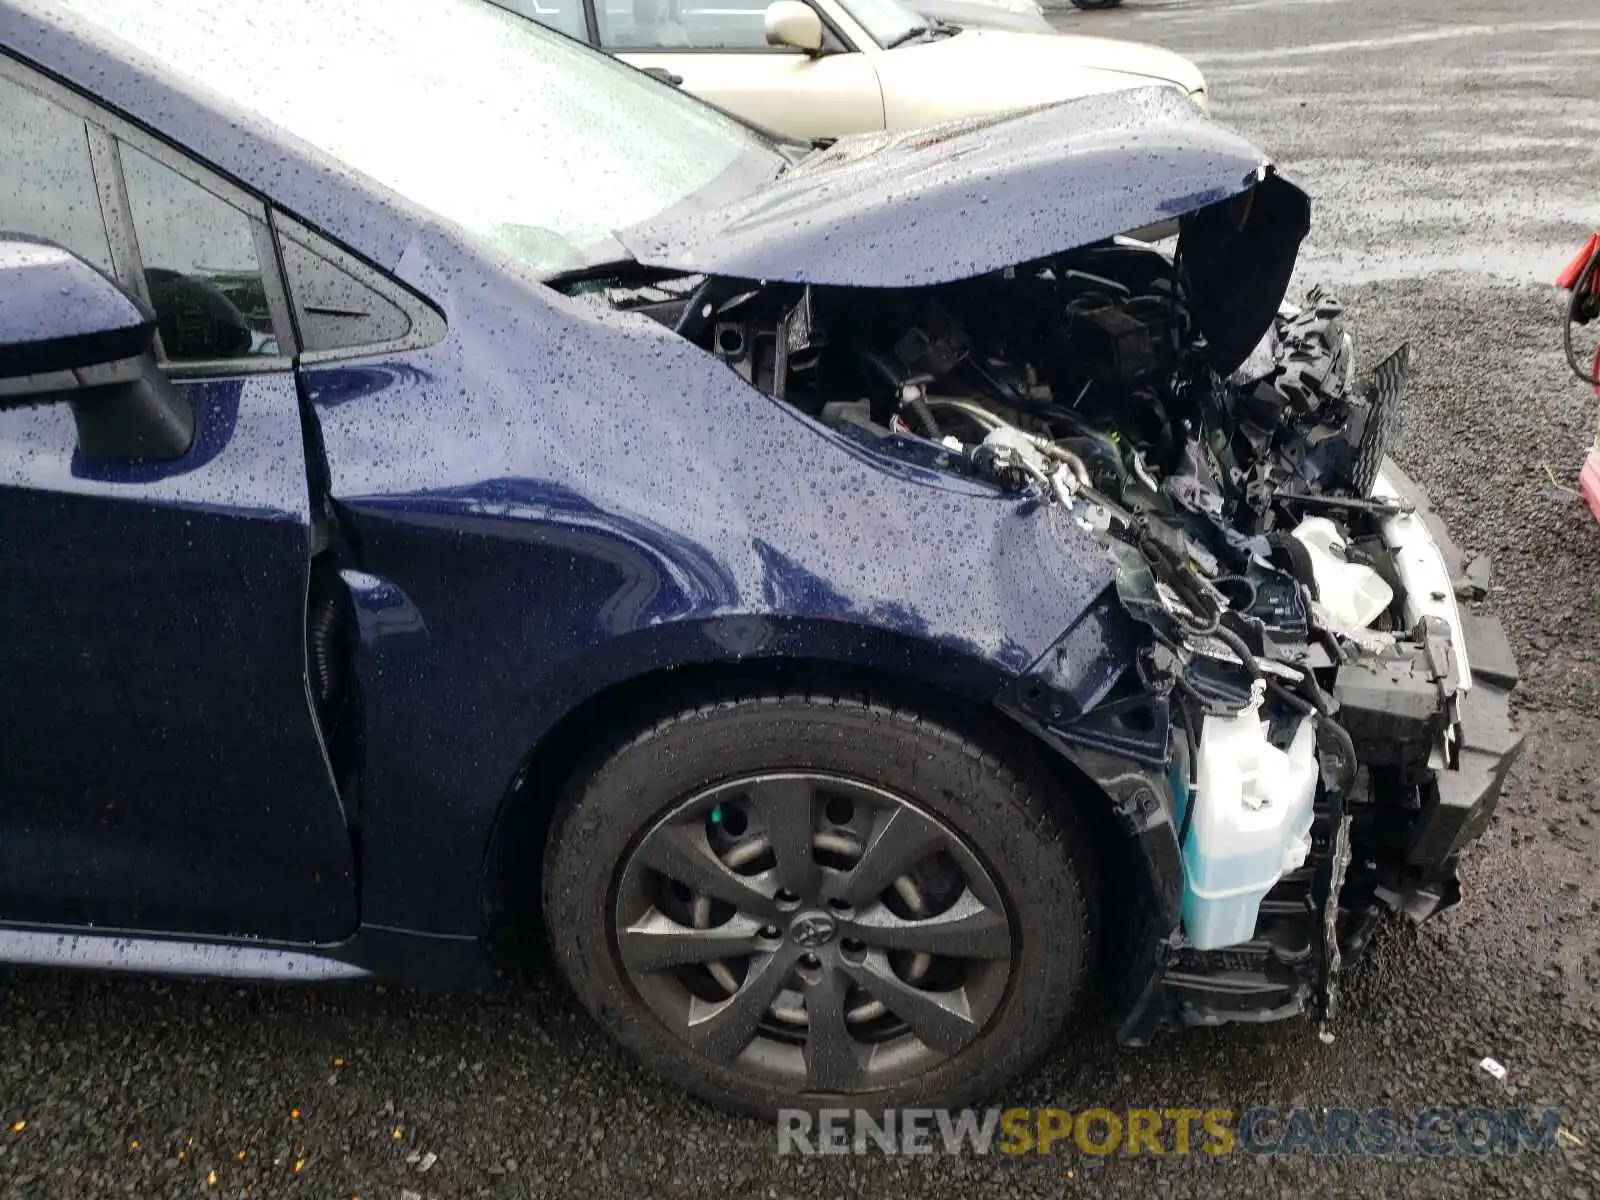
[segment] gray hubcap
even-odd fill
[[[965,1048],[983,1031],[1001,1001],[1009,977],[1013,939],[1005,896],[969,846],[953,831],[910,801],[875,787],[835,776],[788,772],[746,776],[706,790],[679,803],[645,833],[621,864],[614,893],[612,945],[621,969],[638,996],[678,1036],[711,1060],[795,1090],[838,1092],[872,1090],[921,1074]]]

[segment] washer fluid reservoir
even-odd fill
[[[1183,852],[1185,876],[1183,923],[1187,939],[1197,949],[1210,950],[1245,942],[1253,936],[1262,900],[1285,872],[1299,868],[1308,856],[1318,769],[1313,722],[1301,717],[1285,751],[1271,744],[1255,704],[1235,715],[1205,716],[1200,732],[1193,788],[1180,804],[1194,810]]]
[[[1310,517],[1303,520],[1291,533],[1308,551],[1318,592],[1318,601],[1328,621],[1337,632],[1351,634],[1366,628],[1393,602],[1393,590],[1372,567],[1346,561],[1344,540],[1337,527],[1326,517]]]

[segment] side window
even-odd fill
[[[491,0],[498,6],[580,41],[588,42],[588,34],[582,0]]]
[[[285,270],[285,278],[302,348],[309,355],[343,350],[371,348],[406,340],[414,327],[410,315],[369,281],[370,269],[284,216],[278,218],[280,252]]]
[[[0,230],[29,234],[54,241],[110,274],[112,263],[91,161],[85,122],[48,99],[0,75],[0,165]]]
[[[172,362],[208,361],[279,355],[251,218],[242,210],[124,142],[119,151],[133,226],[165,357]]]
[[[732,50],[771,51],[765,35],[765,6],[754,4],[739,6],[722,4],[706,0],[595,0],[601,45],[613,50]]]
[[[449,332],[443,316],[430,302],[284,212],[273,210],[272,219],[284,272],[284,282],[304,362],[317,362],[420,348],[435,344]]]

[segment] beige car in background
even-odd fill
[[[1205,107],[1205,80],[1196,66],[1180,55],[1152,46],[1118,40],[984,27],[976,18],[957,25],[919,13],[895,0],[676,0],[492,0],[503,7],[623,58],[746,120],[786,136],[807,139],[908,128],[1156,83],[1171,84]]]

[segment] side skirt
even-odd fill
[[[199,939],[125,931],[0,924],[0,964],[245,982],[316,983],[382,980],[429,990],[455,990],[479,986],[491,976],[481,941],[471,937],[448,937],[366,925],[348,940],[332,945],[299,945],[244,939]]]

